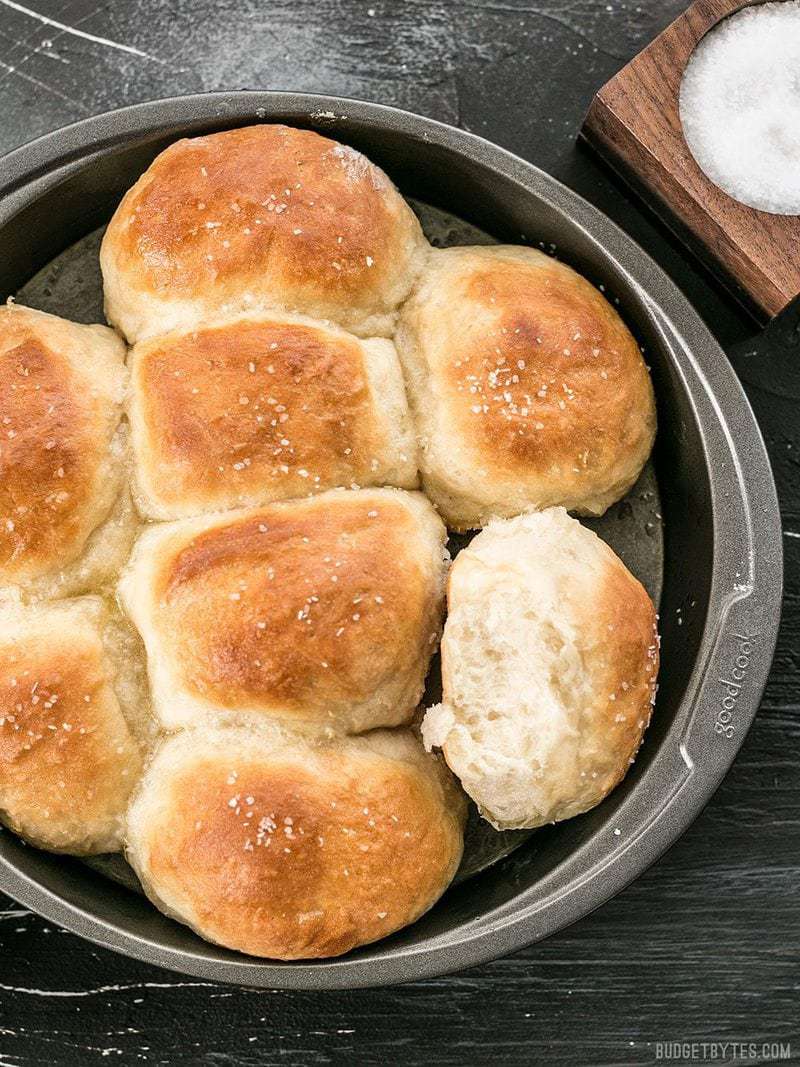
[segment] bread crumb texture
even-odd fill
[[[491,523],[456,559],[449,579],[448,612],[442,643],[443,703],[428,710],[422,729],[427,748],[442,747],[448,763],[488,820],[499,829],[533,827],[571,817],[594,807],[621,780],[635,756],[651,714],[659,665],[655,610],[646,592],[606,544],[560,508]]]

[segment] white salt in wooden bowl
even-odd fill
[[[740,0],[698,0],[595,95],[581,133],[645,198],[658,213],[760,318],[773,318],[800,294],[800,52],[800,0],[745,4]]]

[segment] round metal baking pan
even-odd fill
[[[426,917],[385,940],[333,960],[293,963],[262,962],[209,944],[152,908],[141,896],[78,861],[33,850],[7,831],[0,834],[0,889],[54,921],[96,942],[155,964],[211,979],[274,988],[357,987],[430,976],[480,963],[541,939],[584,915],[633,880],[681,834],[701,810],[732,763],[758,707],[776,642],[781,592],[781,535],[777,500],[766,452],[748,403],[725,356],[682,295],[642,250],[592,207],[538,169],[475,136],[393,108],[336,98],[269,92],[236,92],[192,96],[152,102],[89,119],[25,145],[0,161],[0,298],[23,291],[25,301],[73,317],[98,318],[96,268],[85,269],[86,256],[122,194],[161,149],[176,138],[259,121],[278,121],[319,130],[361,149],[386,170],[419,210],[430,236],[451,243],[474,239],[477,228],[491,239],[542,245],[602,286],[640,338],[652,369],[659,407],[659,434],[652,465],[635,491],[596,526],[661,600],[662,665],[656,713],[636,763],[622,785],[593,812],[521,839],[474,838],[468,851],[471,866]]]

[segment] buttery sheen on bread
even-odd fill
[[[145,641],[155,710],[162,724],[170,730],[217,718],[279,718],[306,725],[355,731],[409,722],[422,693],[428,666],[439,636],[444,594],[446,530],[423,495],[388,489],[352,491],[334,490],[311,498],[154,526],[141,536],[119,586],[122,602]]]
[[[81,854],[109,852],[120,848],[123,819],[130,794],[142,771],[142,757],[135,730],[142,727],[143,696],[128,645],[100,598],[88,597],[23,608],[17,605],[0,608],[0,820],[35,845],[54,851]]]
[[[615,310],[589,282],[568,267],[533,249],[511,246],[435,248],[411,298],[404,307],[396,339],[421,445],[420,461],[424,488],[450,527],[461,530],[485,525],[490,519],[558,505],[583,514],[601,514],[630,489],[650,453],[655,431],[655,406],[650,378],[637,344]]]
[[[385,174],[357,151],[313,132],[268,123],[177,141],[161,153],[123,199],[109,225],[101,249],[107,317],[133,343],[178,328],[190,328],[216,314],[256,308],[283,309],[333,321],[362,336],[387,336],[392,332],[398,305],[407,297],[428,247],[416,217]]]
[[[384,339],[361,340],[340,329],[286,314],[248,313],[148,340],[132,349],[130,403],[136,504],[150,518],[168,519],[226,508],[258,505],[341,486],[387,484],[411,489],[417,486],[416,445],[394,344]]]
[[[264,724],[260,729],[191,729],[165,740],[148,768],[127,819],[127,855],[149,897],[167,914],[191,926],[205,939],[258,956],[287,959],[333,956],[383,937],[416,919],[434,904],[454,876],[463,850],[464,800],[448,772],[406,729],[375,731],[360,737],[312,741]]]
[[[106,583],[126,558],[132,541],[135,522],[125,486],[125,440],[120,425],[125,386],[124,345],[113,331],[101,326],[82,325],[11,303],[0,307],[0,598],[11,590],[34,596],[70,595]]]
[[[504,246],[431,250],[411,209],[382,171],[355,150],[310,131],[258,124],[176,142],[158,156],[120,203],[103,239],[101,259],[107,317],[133,347],[105,326],[81,326],[13,304],[0,309],[0,820],[36,846],[80,855],[124,849],[154,905],[212,942],[255,955],[287,960],[334,956],[392,933],[430,909],[452,880],[463,851],[466,800],[445,762],[498,828],[535,826],[588,810],[624,776],[649,719],[658,662],[653,606],[613,552],[559,508],[524,515],[554,504],[598,514],[630,488],[647,457],[655,429],[653,394],[641,353],[616,312],[585,279],[533,250]],[[419,702],[441,631],[449,557],[444,520],[457,530],[490,525],[456,558],[442,653],[444,700],[423,719],[426,752],[419,736]]]
[[[638,749],[652,712],[658,666],[658,643],[655,610],[645,590],[604,542],[560,508],[490,524],[458,555],[451,570],[448,588],[448,614],[442,641],[443,702],[427,711],[422,730],[427,747],[441,747],[448,763],[483,814],[498,829],[533,827],[578,815],[599,803],[623,778]]]

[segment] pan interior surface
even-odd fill
[[[337,960],[284,964],[263,962],[211,945],[158,912],[138,893],[116,883],[130,878],[120,859],[92,861],[108,878],[77,860],[33,850],[9,832],[0,832],[0,887],[84,936],[139,958],[206,978],[261,986],[316,988],[373,985],[432,975],[485,961],[555,932],[622,888],[659,855],[697,815],[731,763],[758,704],[774,646],[780,590],[780,529],[768,461],[751,413],[725,358],[690,307],[648,257],[593,209],[533,167],[468,134],[379,105],[287,94],[225,93],[141,105],[78,125],[0,164],[0,234],[0,298],[17,293],[19,301],[81,321],[103,321],[97,252],[101,231],[122,195],[160,150],[178,137],[264,120],[309,126],[362,150],[389,174],[413,204],[434,244],[498,241],[542,246],[604,288],[641,344],[653,375],[660,430],[652,460],[627,498],[590,526],[612,545],[661,606],[662,663],[656,711],[636,762],[621,785],[597,808],[579,817],[529,834],[498,833],[472,816],[465,859],[457,881],[434,908],[413,925]],[[721,696],[714,688],[744,627],[755,634],[748,685],[739,699],[732,726],[718,732]],[[438,700],[438,665],[433,666],[426,703]],[[464,538],[451,538],[451,552],[464,545]]]

